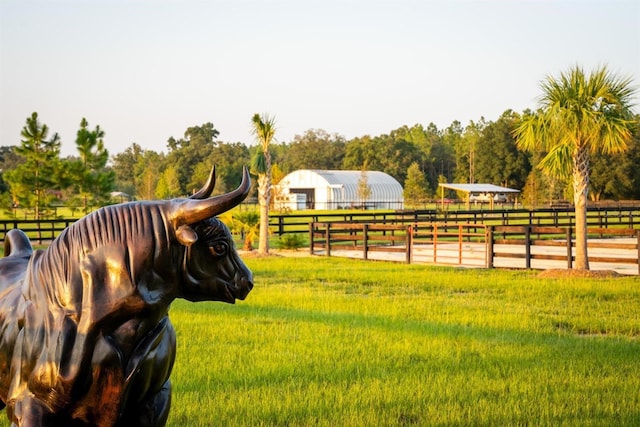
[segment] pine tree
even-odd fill
[[[418,162],[413,162],[408,169],[404,187],[404,195],[405,204],[415,206],[425,202],[429,197],[427,189],[428,187],[428,183],[423,172],[421,171]]]
[[[49,129],[47,125],[39,122],[37,113],[33,112],[27,120],[25,125],[21,132],[22,139],[20,146],[16,148],[16,153],[24,158],[24,162],[11,171],[7,171],[4,177],[9,185],[14,203],[34,209],[34,219],[41,219],[42,213],[42,207],[47,205],[51,195],[51,190],[58,189],[56,177],[60,162],[59,158],[60,150],[60,139],[57,132],[48,140]]]
[[[366,203],[371,195],[371,189],[368,183],[367,168],[368,170],[368,163],[366,160],[362,168],[360,177],[358,181],[357,188],[357,193],[359,198],[361,202],[362,210],[366,209]]]
[[[77,133],[76,142],[79,158],[73,167],[73,177],[74,183],[82,199],[82,205],[86,214],[90,207],[104,205],[110,198],[110,193],[114,190],[115,174],[113,171],[106,168],[109,155],[104,145],[103,139],[105,134],[103,130],[98,126],[93,130],[89,130],[87,120],[83,118]]]

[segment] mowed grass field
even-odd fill
[[[589,279],[581,278],[541,279],[535,271],[461,269],[317,257],[295,258],[275,257],[245,259],[255,276],[255,288],[246,301],[235,304],[174,302],[170,313],[178,335],[178,352],[173,374],[173,400],[169,426],[274,426],[537,425],[640,425],[640,280],[636,277]]]

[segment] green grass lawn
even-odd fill
[[[535,271],[473,270],[372,262],[333,258],[299,258],[270,257],[246,259],[255,276],[255,288],[247,300],[236,304],[175,302],[170,312],[178,335],[178,354],[172,377],[174,389],[169,426],[255,426],[536,425],[640,425],[640,279],[633,277],[602,279],[541,279]]]
[[[247,300],[236,304],[175,302],[170,312],[178,335],[178,354],[172,377],[174,394],[169,426],[273,426],[534,425],[640,425],[640,279],[633,277],[598,279],[542,279],[536,271],[462,269],[317,257],[296,259],[274,256],[246,259],[255,276],[255,288]],[[0,425],[9,425],[3,413]]]

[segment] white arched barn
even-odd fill
[[[378,171],[307,170],[297,170],[285,176],[276,187],[276,191],[274,203],[277,209],[288,208],[292,210],[311,209],[325,210],[363,208],[374,209],[403,209],[403,188],[397,180],[388,174]],[[369,189],[369,196],[364,201],[362,195],[363,191],[358,190],[365,181]]]

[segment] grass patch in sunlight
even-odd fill
[[[170,313],[178,334],[178,355],[173,375],[174,395],[169,425],[332,425],[448,425],[563,424],[632,425],[640,423],[640,379],[636,374],[640,369],[640,293],[637,277],[606,279],[539,279],[534,271],[472,270],[339,259],[267,257],[246,260],[255,275],[256,288],[246,301],[233,305],[176,301]]]

